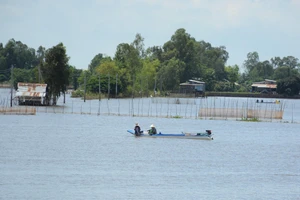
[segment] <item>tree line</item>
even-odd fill
[[[84,85],[87,92],[95,93],[99,93],[99,85],[101,85],[100,92],[113,95],[117,92],[118,96],[125,97],[142,93],[147,94],[155,91],[163,95],[171,91],[178,91],[180,83],[186,82],[190,79],[200,80],[206,82],[206,91],[231,92],[250,92],[252,82],[262,81],[265,79],[277,80],[277,93],[291,95],[299,94],[300,86],[300,78],[299,72],[300,64],[298,58],[291,56],[281,57],[275,57],[265,61],[260,61],[257,51],[248,53],[243,66],[234,65],[230,66],[226,64],[229,56],[225,46],[214,47],[208,42],[203,41],[198,41],[182,28],[175,31],[171,38],[161,46],[144,47],[144,39],[141,34],[137,34],[131,43],[122,43],[117,46],[114,57],[106,56],[101,53],[95,55],[88,66],[88,70],[82,70],[68,64],[69,58],[66,52],[66,47],[61,43],[48,49],[41,46],[36,50],[19,41],[13,39],[9,40],[5,46],[0,42],[0,82],[10,81],[12,71],[14,75],[14,85],[18,82],[34,82],[47,83],[50,90],[50,94],[54,97],[58,97],[61,92],[65,92],[67,87],[70,86],[82,92]],[[240,72],[240,67],[244,67],[244,72]],[[14,66],[13,70],[10,69]]]

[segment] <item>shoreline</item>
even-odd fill
[[[9,84],[0,84],[0,88],[11,88],[11,85]]]

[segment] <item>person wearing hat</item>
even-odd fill
[[[154,125],[152,124],[151,123],[150,130],[148,130],[149,135],[157,134],[157,131]]]
[[[134,132],[135,130],[135,135],[138,136],[140,136],[142,132],[141,133],[141,129],[138,123],[135,124]]]

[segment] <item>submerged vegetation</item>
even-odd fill
[[[258,122],[262,121],[255,117],[253,118],[243,118],[239,121],[252,122]]]
[[[177,119],[183,118],[181,117],[183,116],[176,115],[171,117]]]

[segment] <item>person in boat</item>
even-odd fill
[[[152,124],[151,123],[150,130],[148,130],[148,134],[151,135],[157,134],[157,131],[154,125]]]
[[[142,132],[140,127],[138,123],[136,123],[134,128],[135,134],[136,136],[140,136]]]
[[[212,133],[211,130],[206,130],[207,135],[210,136],[211,136]]]

